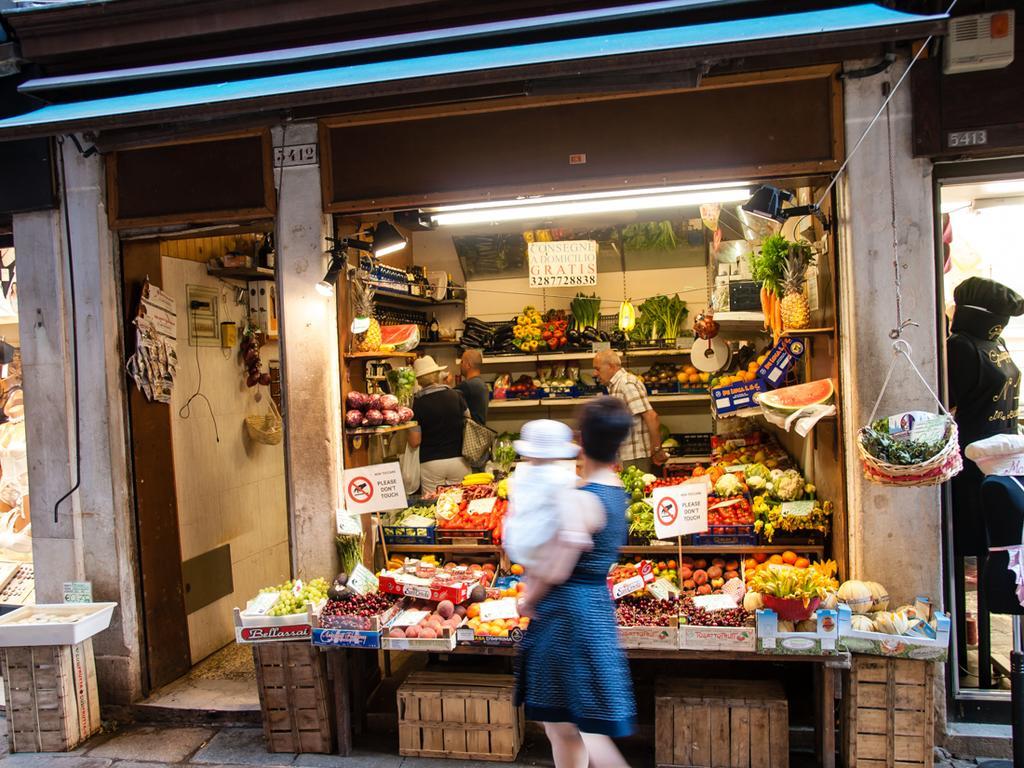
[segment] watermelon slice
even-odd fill
[[[780,411],[792,412],[811,405],[826,403],[833,397],[834,389],[831,379],[824,379],[806,383],[782,388],[762,393],[758,396],[760,404],[765,407]]]

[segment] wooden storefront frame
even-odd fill
[[[841,65],[831,64],[704,78],[696,88],[661,89],[610,94],[584,94],[550,97],[518,97],[482,102],[465,102],[454,104],[329,117],[319,120],[319,135],[321,184],[324,213],[354,214],[438,204],[463,203],[521,195],[550,194],[716,181],[721,182],[802,175],[817,175],[837,171],[845,154],[842,86],[839,76]],[[482,114],[538,107],[622,100],[678,93],[713,90],[827,78],[829,85],[829,107],[832,159],[826,162],[821,161],[724,167],[666,174],[650,174],[630,177],[626,186],[620,177],[548,183],[533,188],[521,186],[491,186],[450,192],[441,191],[427,195],[408,195],[344,201],[334,201],[333,161],[330,137],[331,130],[337,128],[407,122],[432,118]]]
[[[187,145],[243,138],[259,137],[261,141],[263,184],[263,206],[254,208],[223,209],[211,211],[195,211],[144,217],[122,218],[119,213],[119,187],[117,171],[117,157],[119,152],[132,150],[117,150],[105,156],[109,227],[112,231],[193,223],[198,221],[214,224],[252,221],[258,219],[275,218],[277,204],[274,174],[272,137],[270,127],[235,131],[143,145],[135,149],[153,149],[161,147]]]

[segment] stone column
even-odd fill
[[[135,537],[128,466],[126,406],[119,271],[114,246],[106,221],[103,157],[83,157],[70,141],[63,145],[65,185],[61,195],[69,220],[70,249],[64,237],[62,212],[27,214],[16,218],[16,245],[23,258],[19,266],[20,318],[26,373],[25,390],[33,527],[38,601],[60,601],[61,582],[73,579],[91,580],[95,599],[119,602],[111,627],[94,641],[101,696],[105,702],[127,703],[141,696],[140,631],[137,607]],[[75,391],[68,250],[74,265],[78,359],[78,421],[81,438],[81,483],[77,492],[60,506],[57,522],[53,523],[54,503],[75,483]]]
[[[923,593],[942,603],[941,507],[937,488],[899,488],[874,484],[863,479],[856,448],[857,430],[867,421],[894,352],[889,334],[896,324],[896,295],[893,262],[886,117],[883,113],[839,183],[839,201],[843,401],[848,481],[849,537],[852,577],[874,579],[887,587],[897,606]],[[904,338],[912,345],[914,361],[933,388],[937,383],[937,312],[931,162],[911,157],[911,87],[907,81],[894,97],[890,108],[903,315],[920,324],[905,331]],[[882,83],[894,83],[907,66],[904,58],[886,74],[845,82],[846,151],[850,151],[883,101]],[[911,408],[932,411],[938,407],[908,365],[898,367],[879,410],[879,417]]]
[[[277,265],[281,334],[282,368],[285,415],[285,446],[287,467],[293,574],[302,578],[329,577],[336,572],[335,515],[340,500],[341,440],[339,362],[335,299],[322,296],[314,287],[327,270],[326,237],[332,230],[330,217],[323,214],[319,165],[313,164],[280,168],[276,175],[279,203],[276,226]],[[317,143],[317,124],[303,122],[274,130],[274,146]]]

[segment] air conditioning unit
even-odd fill
[[[951,18],[947,35],[943,47],[943,73],[950,74],[1003,68],[1012,63],[1014,56],[1014,10],[992,12]]]

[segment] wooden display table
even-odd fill
[[[708,664],[733,664],[742,662],[768,664],[777,663],[810,665],[813,671],[816,726],[816,750],[821,768],[835,768],[836,741],[835,706],[839,684],[838,676],[842,670],[851,668],[851,656],[847,653],[828,655],[773,655],[750,652],[722,652],[662,649],[631,649],[626,651],[627,658],[639,660],[670,660]],[[360,651],[348,649],[324,647],[320,649],[328,654],[328,662],[333,680],[335,711],[337,722],[337,755],[351,755],[353,726],[361,732],[361,723],[353,721],[352,704],[366,698],[352,695],[350,656],[354,662],[359,658]],[[516,650],[511,647],[461,645],[445,655],[464,656],[514,656]]]

